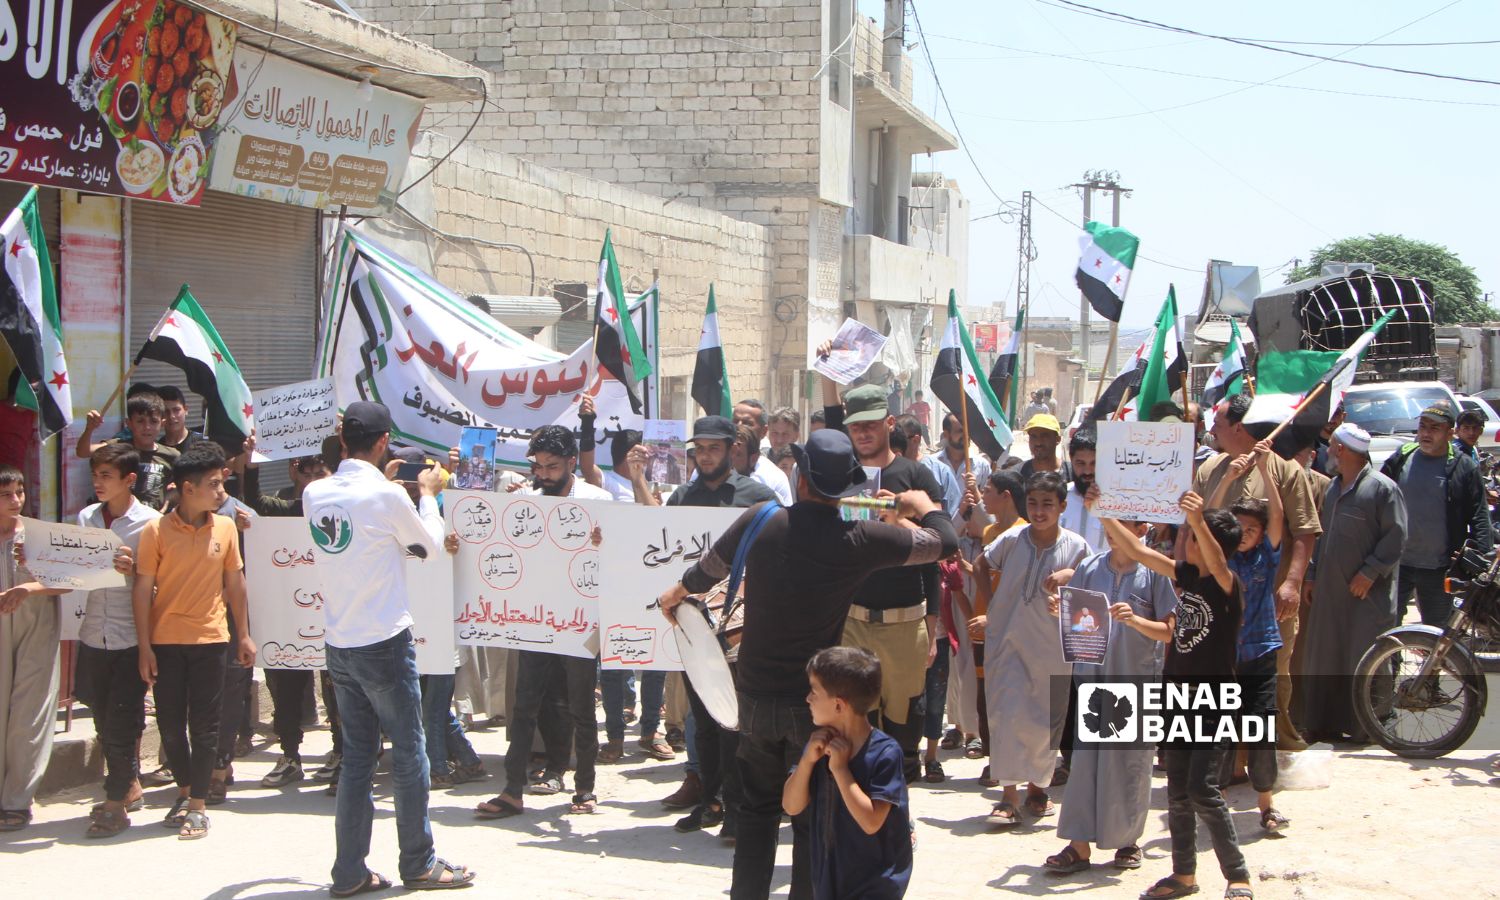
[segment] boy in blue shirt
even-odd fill
[[[912,869],[913,847],[901,748],[895,740],[870,724],[868,715],[881,695],[881,671],[877,657],[860,648],[834,647],[817,652],[807,665],[810,688],[807,700],[815,727],[800,761],[784,785],[783,808],[792,817],[811,809],[811,863],[814,897],[820,900],[899,898],[905,895]]]
[[[1242,690],[1244,715],[1274,716],[1277,710],[1276,654],[1283,644],[1277,620],[1273,585],[1278,569],[1285,521],[1278,492],[1273,490],[1267,499],[1244,499],[1229,507],[1241,527],[1241,540],[1227,563],[1242,585],[1244,611],[1237,645],[1236,678]],[[1289,819],[1272,806],[1272,792],[1278,773],[1275,739],[1270,735],[1268,740],[1244,745],[1244,755],[1226,753],[1218,781],[1223,788],[1248,780],[1257,793],[1261,827],[1268,832],[1278,832],[1290,824]],[[1259,448],[1231,462],[1228,476],[1224,478],[1209,505],[1221,503],[1228,484],[1253,465],[1260,469],[1264,484],[1270,482],[1266,467],[1267,452]],[[1246,762],[1236,766],[1236,757]]]

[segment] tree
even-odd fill
[[[1288,274],[1287,283],[1318,277],[1323,264],[1330,262],[1373,262],[1381,272],[1425,279],[1433,285],[1434,315],[1437,325],[1493,320],[1500,314],[1482,300],[1478,278],[1474,271],[1446,247],[1391,234],[1372,234],[1364,237],[1347,238],[1314,250],[1308,265],[1294,269]]]

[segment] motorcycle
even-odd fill
[[[1484,665],[1471,647],[1477,635],[1489,641],[1500,634],[1500,554],[1488,559],[1466,543],[1450,568],[1445,588],[1455,597],[1454,611],[1442,628],[1418,624],[1399,626],[1382,634],[1363,656],[1354,674],[1354,712],[1363,730],[1385,749],[1406,758],[1438,758],[1454,751],[1470,738],[1484,713],[1488,700]]]

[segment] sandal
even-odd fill
[[[1118,869],[1138,869],[1142,866],[1143,860],[1142,850],[1137,846],[1133,845],[1121,848],[1114,853],[1113,866]]]
[[[1254,896],[1253,891],[1248,887],[1228,887],[1224,896],[1228,900],[1253,900]]]
[[[969,759],[979,759],[984,755],[983,750],[983,744],[980,738],[976,737],[969,740],[965,747],[965,757]]]
[[[178,835],[179,840],[193,840],[205,837],[209,830],[209,820],[205,812],[201,810],[189,810],[186,814]]]
[[[600,746],[598,752],[596,762],[600,764],[611,764],[619,761],[624,756],[623,742],[610,740]]]
[[[592,814],[596,811],[597,805],[597,797],[592,793],[581,793],[573,796],[570,807],[569,812],[575,814]]]
[[[502,794],[481,803],[475,809],[476,818],[487,820],[504,819],[524,813],[524,807],[509,800]]]
[[[351,889],[341,889],[330,887],[329,892],[331,896],[343,898],[350,897],[365,893],[382,891],[391,887],[392,883],[387,879],[377,873],[369,872],[363,882]]]
[[[991,812],[985,819],[986,824],[994,826],[1013,826],[1019,824],[1019,815],[1015,806],[1007,802],[1002,802],[993,807]]]
[[[463,866],[455,866],[438,857],[432,867],[421,879],[403,879],[403,887],[409,890],[436,890],[460,888],[470,886],[476,874]],[[450,880],[444,881],[444,875]]]
[[[451,775],[454,784],[460,784],[484,779],[488,777],[488,773],[480,760],[470,764],[461,764],[453,767]]]
[[[162,821],[162,826],[171,829],[180,829],[185,821],[188,798],[179,796],[175,800],[172,806]]]
[[[125,801],[125,810],[127,813],[132,812],[140,812],[144,807],[144,796],[141,794],[133,798]],[[96,816],[105,809],[105,803],[101,802],[91,807],[91,816]]]
[[[1078,854],[1074,847],[1070,844],[1062,851],[1056,855],[1047,857],[1044,863],[1045,869],[1050,873],[1059,875],[1072,874],[1090,869],[1091,862]]]
[[[983,788],[991,788],[999,786],[999,782],[990,775],[990,766],[986,765],[983,769],[977,783]]]
[[[1277,833],[1290,825],[1290,820],[1273,807],[1262,812],[1260,816],[1261,827],[1268,833]]]
[[[1033,816],[1039,818],[1055,815],[1055,806],[1046,794],[1030,794],[1023,804],[1024,811]]]
[[[548,795],[562,793],[565,789],[561,775],[546,775],[540,780],[531,785],[532,792],[537,794]]]
[[[675,752],[665,740],[657,734],[649,737],[644,737],[639,740],[638,744],[651,758],[662,761],[669,761],[675,759]]]
[[[101,838],[112,837],[121,833],[129,827],[130,821],[125,814],[112,810],[101,809],[93,818],[85,834],[86,838]]]
[[[227,790],[231,776],[224,779],[217,779],[211,778],[208,786],[206,800],[206,805],[220,805],[227,801]]]
[[[1189,885],[1180,882],[1170,875],[1161,879],[1139,895],[1140,900],[1171,900],[1175,898],[1185,897],[1198,893],[1200,889],[1197,884]],[[1165,890],[1165,893],[1158,893],[1159,890]]]
[[[32,817],[31,810],[0,810],[0,832],[13,832],[22,830],[30,824]]]

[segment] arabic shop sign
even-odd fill
[[[209,179],[210,188],[245,196],[316,208],[347,206],[350,212],[381,214],[392,210],[424,107],[420,100],[376,87],[370,99],[359,98],[359,84],[244,45],[234,57],[234,82],[244,91],[232,116],[223,121]]]
[[[173,0],[0,0],[0,83],[8,88],[0,95],[0,178],[98,193],[192,205],[200,202],[216,137],[216,124],[233,89],[230,70],[237,38],[235,25]]]

